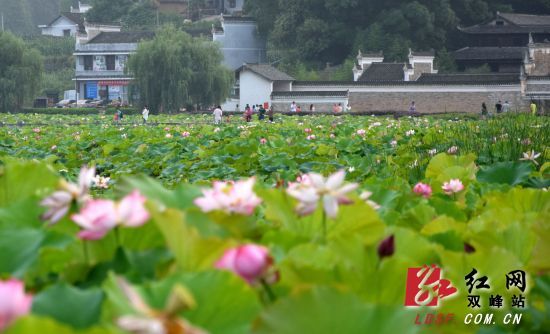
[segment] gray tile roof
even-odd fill
[[[513,24],[520,26],[530,27],[535,26],[543,26],[550,27],[550,15],[530,15],[526,14],[504,13],[500,13],[497,15]]]
[[[88,42],[87,44],[104,44],[127,43],[138,43],[142,40],[152,39],[156,33],[148,31],[141,31],[139,32],[103,32],[98,35]]]
[[[78,31],[84,33],[85,31],[84,22],[84,18],[82,14],[80,13],[62,12],[62,13],[49,23],[48,26],[50,26],[61,17],[65,17],[71,21],[78,25]]]
[[[531,15],[523,14],[499,13],[496,20],[501,19],[507,22],[503,25],[496,25],[494,20],[468,27],[458,27],[459,30],[471,34],[513,34],[518,33],[522,34],[531,33],[550,33],[550,15]]]
[[[274,81],[294,81],[295,79],[287,74],[279,70],[268,64],[245,64],[236,71],[240,72],[246,69],[251,71],[269,80]]]
[[[521,82],[518,74],[498,74],[496,73],[486,74],[427,74],[423,73],[416,82],[420,84],[440,84],[444,85],[455,84],[475,85],[484,84],[513,84]]]
[[[524,56],[524,52],[526,51],[526,47],[465,47],[454,52],[453,55],[456,60],[522,60]]]
[[[427,51],[412,51],[412,56],[422,56],[431,57],[435,57],[435,52],[434,50],[431,50]]]
[[[272,92],[271,97],[274,98],[301,97],[348,97],[348,90],[343,90],[341,91],[276,91]]]
[[[405,63],[373,63],[366,69],[358,80],[359,81],[404,81],[404,73]]]

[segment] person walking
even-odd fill
[[[274,112],[273,105],[271,105],[268,110],[267,114],[270,122],[273,122],[274,120]]]
[[[123,119],[123,111],[119,108],[117,108],[117,112],[116,110],[118,116],[118,120],[120,123]]]
[[[495,104],[495,110],[497,114],[503,113],[502,112],[502,110],[503,106],[500,100]]]
[[[481,108],[481,112],[482,118],[485,118],[488,114],[487,106],[486,106],[485,102],[483,102]]]
[[[297,110],[297,106],[295,102],[296,101],[293,101],[290,106],[290,112],[296,112]]]
[[[246,122],[250,122],[252,117],[252,110],[248,104],[247,104],[245,108],[245,115],[244,113],[245,120]]]
[[[222,122],[222,118],[223,112],[221,108],[222,107],[218,105],[214,110],[213,113],[214,118],[214,122],[215,124],[219,124]]]
[[[148,106],[144,106],[144,108],[142,112],[143,124],[146,124],[149,116],[149,111],[147,107]]]
[[[510,110],[510,103],[507,101],[506,100],[502,107],[502,112],[505,113],[509,112]]]
[[[409,107],[409,114],[411,115],[416,114],[417,110],[416,108],[415,101],[412,101]]]
[[[536,115],[537,113],[537,107],[536,103],[532,100],[530,106],[530,110],[532,115]]]
[[[260,105],[259,109],[258,118],[261,121],[265,119],[266,110],[263,105]]]

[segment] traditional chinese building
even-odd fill
[[[142,40],[152,38],[155,34],[151,32],[101,32],[89,39],[76,44],[74,55],[75,57],[76,68],[74,81],[77,94],[77,99],[110,100],[120,100],[124,103],[129,102],[129,92],[128,87],[133,77],[125,71],[128,56],[136,51],[138,43]]]
[[[528,43],[544,43],[550,41],[550,15],[535,15],[504,13],[497,12],[495,18],[489,21],[469,27],[457,27],[466,37],[468,47],[463,48],[454,52],[454,56],[460,71],[476,68],[487,64],[492,72],[511,73],[520,73]]]

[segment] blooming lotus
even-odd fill
[[[6,281],[0,281],[0,332],[9,326],[16,319],[29,313],[32,305],[32,296],[29,294],[25,294],[24,283],[15,279],[11,279]]]
[[[105,177],[98,175],[96,175],[93,180],[93,184],[96,188],[107,189],[109,186],[110,177]]]
[[[313,135],[309,135],[305,138],[308,140],[312,140],[316,139],[316,136],[312,134]]]
[[[442,187],[443,191],[448,195],[449,195],[460,192],[464,189],[464,185],[462,183],[459,179],[452,179],[448,182],[445,182]]]
[[[287,193],[291,196],[297,199],[299,203],[296,209],[298,214],[305,215],[312,213],[317,207],[319,200],[323,202],[324,211],[328,217],[332,218],[336,217],[338,210],[338,205],[352,204],[352,201],[345,195],[354,190],[359,186],[355,183],[344,184],[345,172],[341,170],[329,176],[326,180],[322,175],[315,173],[311,173],[307,174],[309,181],[308,183],[291,183],[287,189]]]
[[[167,138],[172,138],[172,134],[168,133],[164,136]]]
[[[413,129],[410,130],[406,132],[406,136],[411,136],[415,134],[415,130],[411,130]]]
[[[459,149],[457,146],[451,146],[447,151],[447,153],[453,155],[457,153]]]
[[[81,168],[79,175],[78,183],[70,183],[64,180],[61,181],[60,185],[60,189],[44,199],[40,203],[40,205],[48,208],[48,211],[41,216],[41,219],[53,224],[57,222],[66,215],[69,209],[71,204],[74,200],[81,204],[85,202],[89,199],[89,190],[94,179],[95,171],[95,167],[88,168],[85,166]]]
[[[412,191],[418,195],[425,197],[423,198],[428,198],[431,196],[432,192],[432,191],[431,187],[427,184],[421,183],[417,183],[414,187]]]
[[[238,247],[226,250],[222,257],[216,262],[215,267],[219,269],[225,269],[233,272],[245,280],[250,284],[254,284],[262,280],[269,283],[274,283],[277,279],[277,273],[272,270],[273,260],[267,248],[263,246],[252,244],[247,244]]]
[[[305,127],[304,132],[310,134],[312,131],[312,129],[310,128],[306,128]]]
[[[202,190],[203,196],[194,200],[195,204],[200,207],[203,212],[207,212],[219,210],[229,213],[234,213],[246,215],[251,215],[256,207],[261,203],[261,199],[253,192],[253,187],[255,183],[255,178],[253,177],[246,180],[234,182],[223,182],[217,181],[213,183],[213,188]]]
[[[113,201],[101,199],[88,201],[78,214],[72,214],[71,219],[82,228],[78,235],[81,239],[88,240],[97,240],[102,238],[112,229],[119,225],[129,227],[138,227],[144,224],[150,217],[144,206],[146,198],[141,195],[137,189],[117,203]]]
[[[260,139],[260,144],[266,144],[267,143],[267,139],[263,138]]]
[[[117,208],[117,222],[123,226],[130,227],[138,227],[144,224],[150,217],[150,216],[144,205],[146,201],[145,197],[141,195],[139,191],[135,190],[133,192],[126,196],[118,203]]]
[[[97,199],[99,200],[92,200],[88,201],[78,214],[72,214],[71,219],[83,229],[77,234],[81,239],[88,240],[97,240],[103,238],[110,230],[116,226],[117,220],[117,215],[115,203],[109,200]]]
[[[527,161],[532,161],[535,165],[539,165],[537,161],[536,160],[539,156],[540,158],[541,153],[537,153],[533,150],[529,151],[531,152],[524,152],[523,154],[523,158],[520,158],[520,160]]]
[[[366,130],[362,129],[360,129],[356,131],[356,134],[362,137],[364,137],[366,134]]]
[[[190,132],[186,131],[184,131],[184,133],[183,131],[181,135],[183,135],[181,136],[185,138],[190,136]]]

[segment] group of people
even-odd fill
[[[494,109],[495,113],[497,114],[510,112],[511,110],[511,106],[509,102],[507,101],[506,100],[503,104],[501,100],[500,100],[495,104]],[[485,117],[486,116],[491,116],[492,114],[488,109],[488,108],[485,102],[483,102],[481,108],[481,115]],[[531,114],[536,115],[537,113],[537,106],[535,102],[531,101],[529,109],[531,113]]]
[[[268,107],[266,104],[262,105],[260,104],[256,105],[252,105],[252,107],[248,104],[247,103],[245,107],[244,118],[246,122],[251,122],[252,118],[252,115],[256,113],[258,114],[258,120],[262,121],[263,119],[264,121],[266,114],[270,122],[274,122],[274,112],[273,105],[272,105]]]

